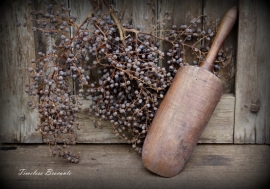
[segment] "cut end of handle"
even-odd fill
[[[237,19],[237,13],[238,11],[237,6],[234,6],[228,10],[225,15],[226,16],[227,16],[235,20]]]

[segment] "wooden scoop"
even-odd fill
[[[232,28],[237,18],[237,7],[231,7],[224,16],[209,52],[204,62],[201,63],[200,67],[190,66],[181,67],[178,71],[168,91],[158,109],[147,135],[143,146],[142,159],[144,166],[151,171],[164,177],[172,177],[180,173],[189,159],[202,133],[211,117],[212,114],[222,94],[222,83],[212,72],[213,64],[217,54],[220,49],[222,44]]]

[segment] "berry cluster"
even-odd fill
[[[161,30],[162,36],[163,36],[163,40],[171,45],[166,54],[167,56],[167,63],[169,70],[173,71],[173,76],[175,76],[176,71],[182,66],[191,65],[196,66],[200,66],[200,63],[204,61],[210,49],[210,45],[213,38],[215,34],[215,31],[212,31],[210,28],[205,30],[201,29],[201,23],[205,16],[203,15],[198,17],[191,20],[189,25],[184,24],[179,26],[175,25],[172,26],[171,30]],[[220,69],[223,62],[227,59],[225,51],[221,50],[218,55],[214,63],[214,67],[213,72],[216,76],[220,77],[218,73]],[[168,13],[166,13],[163,21],[160,21],[161,29],[165,24],[164,19],[170,20],[171,18]],[[187,54],[190,54],[191,52],[192,56],[189,56],[189,60],[187,58]]]
[[[101,128],[101,120],[108,120],[111,124],[115,134],[130,143],[137,152],[142,153],[142,144],[159,105],[170,85],[179,67],[189,65],[185,59],[185,52],[188,47],[194,53],[195,57],[193,64],[197,66],[199,62],[203,59],[209,50],[208,46],[198,48],[195,46],[205,40],[209,41],[214,34],[211,30],[207,32],[200,30],[197,24],[201,21],[202,17],[197,18],[192,20],[190,25],[173,26],[170,31],[163,32],[162,37],[158,37],[151,33],[146,33],[134,29],[132,25],[122,25],[117,18],[113,6],[107,6],[107,11],[103,13],[99,11],[90,13],[80,25],[75,24],[76,17],[70,15],[71,10],[59,2],[46,0],[47,12],[37,11],[32,11],[34,23],[33,31],[42,31],[48,38],[48,47],[46,53],[38,52],[39,56],[36,60],[32,60],[33,65],[29,70],[31,81],[25,91],[32,96],[39,95],[39,103],[28,102],[29,108],[37,107],[40,115],[40,124],[36,127],[47,139],[48,144],[50,144],[52,155],[57,155],[75,163],[79,162],[79,157],[72,154],[69,148],[69,144],[75,144],[77,140],[76,131],[80,126],[77,114],[81,109],[81,104],[78,99],[91,97],[92,103],[89,109],[89,115],[98,117],[95,123]],[[97,70],[100,76],[97,80],[93,81],[88,74],[90,70]],[[172,46],[165,54],[161,49],[160,45],[163,41]],[[159,62],[166,57],[169,65],[168,69],[159,66]],[[224,52],[217,59],[221,62],[225,60]],[[79,91],[74,91],[74,80],[79,87]],[[73,26],[75,30],[71,38],[70,30]],[[169,14],[165,14],[165,19],[169,20]],[[219,70],[220,66],[215,66],[215,70]],[[61,148],[59,142],[65,143]]]

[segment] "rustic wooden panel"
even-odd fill
[[[224,93],[234,93],[235,73],[236,66],[235,68],[236,60],[237,38],[237,21],[232,30],[226,39],[221,49],[225,50],[228,49],[226,53],[228,57],[227,61],[225,61],[219,73],[220,75],[221,80],[223,84]],[[209,28],[213,31],[217,31],[219,25],[221,21],[227,10],[234,6],[238,6],[238,1],[236,0],[223,0],[219,1],[211,0],[205,0],[204,3],[203,10],[203,14],[207,15],[206,19],[204,21],[204,28]]]
[[[83,0],[79,1],[73,0],[69,0],[69,7],[71,8],[71,12],[70,14],[71,16],[75,16],[77,18],[75,23],[76,23],[78,27],[87,17],[92,15],[88,15],[94,12],[93,6],[89,0]],[[92,82],[98,79],[99,78],[99,74],[97,73],[97,69],[93,69],[95,70],[87,71],[86,75],[87,73],[90,77]],[[71,27],[71,35],[73,38],[74,33],[77,31],[77,28],[73,27]],[[76,93],[79,90],[78,83],[75,83]],[[87,27],[89,30],[93,30],[94,28],[95,27],[91,25]]]
[[[0,76],[1,81],[9,81],[7,82],[1,82],[1,99],[2,105],[0,113],[1,117],[1,140],[8,142],[41,142],[41,134],[33,130],[39,120],[38,115],[36,111],[29,111],[27,108],[27,103],[30,99],[24,92],[24,85],[28,83],[27,68],[30,64],[30,60],[35,57],[35,53],[46,50],[46,39],[36,35],[35,45],[33,41],[33,34],[31,30],[31,22],[27,23],[26,27],[18,28],[15,26],[18,21],[23,23],[30,18],[30,7],[25,3],[21,1],[17,1],[12,3],[6,3],[1,6],[1,14],[4,19],[1,22],[1,55]],[[135,28],[139,26],[143,32],[152,30],[151,24],[166,11],[174,10],[172,17],[167,26],[174,24],[179,25],[188,21],[202,13],[201,1],[196,1],[192,2],[184,1],[124,1],[117,0],[112,1],[119,11],[123,23],[132,23]],[[199,142],[208,143],[230,143],[232,139],[233,117],[234,97],[229,95],[224,95],[215,112],[210,122],[202,136]],[[112,129],[111,125],[105,121],[103,129],[94,128],[93,119],[88,117],[85,112],[80,115],[83,127],[79,134],[79,142],[88,143],[121,143],[125,141],[119,139],[111,133]],[[72,10],[70,15],[77,15],[77,22],[85,18],[90,11],[91,5],[89,1],[76,1],[70,0],[69,4]],[[40,1],[35,1],[36,8],[42,6]],[[20,121],[20,115],[25,115],[25,121]],[[88,107],[89,101],[86,102],[84,107]],[[179,18],[183,18],[183,22],[179,21]],[[11,48],[2,48],[9,46]],[[144,19],[148,16],[148,20]]]
[[[81,98],[81,102],[83,102],[83,108],[82,106],[83,112],[78,115],[82,128],[80,131],[77,131],[79,137],[77,142],[84,143],[119,143],[124,142],[115,137],[112,133],[112,128],[109,122],[102,122],[103,128],[104,129],[95,128],[94,125],[93,121],[96,120],[92,117],[88,116],[88,113],[84,110],[88,108],[89,108],[90,102],[89,98],[85,100]],[[73,0],[69,0],[69,4],[71,9],[71,15],[73,15],[77,17],[76,22],[74,22],[78,25],[93,11],[93,7],[90,1],[86,0],[80,1]],[[89,72],[90,78],[94,81],[98,79],[99,78],[99,74],[97,73],[97,69],[95,69]],[[75,28],[73,27],[71,31],[71,35],[72,37],[75,31]],[[95,26],[89,26],[88,29],[93,31],[94,27]],[[104,13],[108,11],[105,6],[103,11]],[[77,88],[78,88],[76,84],[75,86]],[[74,90],[77,91],[78,89]]]
[[[155,6],[154,4],[148,5],[146,1],[115,1],[113,3],[118,12],[117,16],[121,19],[121,23],[125,24],[126,23],[133,24],[134,28],[141,27],[143,26],[142,31],[149,31],[152,29],[150,20],[155,19],[155,15],[154,10],[150,10]],[[89,117],[87,112],[84,111],[78,115],[82,126],[82,130],[78,131],[78,142],[85,143],[123,143],[127,142],[118,138],[112,133],[113,128],[110,122],[102,121],[103,129],[95,128],[93,121],[98,118],[93,117]],[[78,18],[85,17],[89,12],[89,8],[85,8],[91,6],[87,1],[73,2],[73,4],[71,0],[71,4],[72,13],[76,14],[79,12]],[[81,100],[83,103],[83,109],[89,108],[91,102],[89,98],[88,100]],[[144,19],[144,16],[150,18],[147,20]]]
[[[73,0],[69,0],[69,6],[71,9],[70,15],[72,16],[76,16],[76,21],[74,22],[78,25],[82,23],[81,22],[85,20],[89,14],[90,13],[93,11],[93,7],[90,1],[85,0],[79,1]],[[76,28],[74,27],[72,27],[71,34],[72,37],[73,35],[76,30]],[[91,29],[93,29],[92,27]]]
[[[1,186],[5,188],[33,188],[37,189],[58,188],[72,189],[75,188],[89,188],[102,189],[106,188],[115,189],[123,188],[130,189],[162,189],[167,188],[174,189],[178,188],[193,189],[212,189],[217,188],[221,189],[242,188],[248,189],[261,188],[265,189],[269,188],[270,156],[269,146],[265,145],[198,145],[195,149],[188,163],[183,172],[172,178],[167,179],[151,173],[143,167],[141,156],[131,149],[130,145],[77,145],[71,148],[79,152],[81,159],[80,164],[71,164],[58,157],[51,157],[47,145],[20,145],[16,150],[4,151],[0,150],[0,166],[1,170],[0,175]],[[45,175],[48,169],[53,169],[54,172],[66,172],[70,171],[71,175],[62,176],[52,175]],[[25,169],[29,172],[43,172],[43,175],[18,175],[20,169]],[[10,147],[5,145],[0,147]]]
[[[212,118],[202,136],[199,142],[202,143],[233,143],[234,108],[234,96],[230,95],[224,95],[217,107]],[[149,24],[149,20],[154,19],[155,15],[153,8],[153,5],[156,9],[156,6],[150,3],[148,5],[146,1],[136,1],[113,1],[115,7],[119,12],[120,19],[122,16],[122,23],[132,23],[135,28],[141,25],[145,26],[141,29],[144,31],[151,30],[151,24]],[[112,132],[113,128],[109,122],[104,121],[102,122],[103,128],[101,129],[94,127],[93,121],[98,118],[93,117],[89,117],[87,111],[85,111],[79,114],[81,125],[82,123],[82,130],[78,131],[78,141],[82,143],[126,143],[121,139],[117,138]],[[160,9],[158,9],[159,15],[163,14],[167,11],[172,11],[173,9],[172,19],[168,21],[166,27],[170,28],[174,24],[180,25],[202,14],[202,5],[200,0],[192,3],[191,5],[189,1],[174,1],[176,2],[161,1],[159,5]],[[78,23],[81,17],[86,17],[89,12],[89,8],[91,5],[84,1],[76,2],[77,3],[71,1],[70,5],[72,10],[71,14],[79,14],[78,19]],[[83,109],[88,108],[91,102],[88,100],[82,100],[83,104]],[[179,3],[183,6],[177,6],[178,7],[182,7],[181,11],[175,10],[176,4],[179,5]],[[143,17],[149,17],[149,19],[147,20]],[[220,17],[224,15],[219,15]]]
[[[20,1],[7,1],[1,2],[1,8],[0,12],[1,20],[0,31],[1,48],[0,55],[1,59],[0,68],[0,91],[1,97],[0,102],[1,106],[0,113],[0,125],[1,129],[0,140],[3,142],[41,142],[41,135],[34,130],[38,121],[37,117],[37,112],[28,110],[27,102],[32,99],[25,93],[25,84],[29,83],[28,72],[28,67],[31,63],[31,59],[35,57],[35,49],[32,28],[30,20],[30,8],[25,1]],[[26,27],[16,27],[17,23],[26,23]]]
[[[234,115],[234,111],[235,97],[230,94],[223,95],[214,112],[213,115],[208,124],[199,141],[199,143],[233,143],[233,137]],[[82,123],[82,129],[78,133],[78,142],[85,143],[123,143],[127,142],[118,138],[112,133],[113,129],[112,125],[107,121],[102,121],[103,128],[102,129],[94,127],[93,121],[99,119],[95,117],[89,117],[88,112],[84,110],[88,108],[91,102],[90,98],[86,100],[81,100],[83,103],[83,109],[82,113],[78,114],[80,122]]]
[[[216,108],[210,120],[199,141],[199,143],[233,143],[233,139],[234,119],[234,113],[235,99],[234,95],[230,94],[224,94],[221,99]]]
[[[100,119],[94,116],[89,116],[89,111],[86,111],[88,110],[91,103],[91,99],[87,99],[80,99],[80,100],[83,104],[81,113],[78,114],[79,120],[81,124],[82,128],[81,130],[77,131],[78,137],[78,142],[81,143],[123,143],[127,142],[117,137],[112,133],[113,129],[112,124],[108,121],[101,121],[102,125],[102,128],[96,127],[95,126],[94,121],[98,121]]]
[[[268,3],[265,1],[245,1],[241,0],[239,4],[239,22],[238,45],[237,63],[236,84],[236,99],[235,122],[235,135],[234,139],[235,143],[270,143],[270,84],[270,77],[269,73],[270,69],[269,59],[270,39],[269,32],[270,28],[268,23],[270,15]],[[253,113],[251,112],[252,108],[255,110],[259,104],[259,111]]]
[[[190,21],[194,18],[196,18],[202,15],[202,1],[200,0],[195,0],[191,1],[187,0],[171,0],[169,1],[165,0],[161,0],[157,2],[159,3],[158,18],[160,20],[164,19],[166,13],[168,12],[171,14],[169,14],[171,18],[169,19],[170,20],[166,19],[165,20],[166,25],[160,28],[160,30],[171,30],[173,25],[176,25],[179,29],[181,25],[185,24],[188,26],[190,25]],[[162,45],[163,51],[165,51],[165,57],[161,64],[165,67],[168,67],[167,61],[170,59],[166,54],[168,50],[168,49],[173,48],[170,46],[172,45],[167,42],[163,42]],[[192,64],[193,61],[196,60],[196,56],[194,56],[189,48],[185,48],[185,58],[187,63]],[[164,37],[160,31],[159,33],[160,37]],[[202,23],[201,23],[197,26],[202,28]],[[201,46],[199,42],[195,47]]]
[[[21,128],[21,142],[24,143],[37,143],[42,142],[42,136],[40,132],[37,132],[33,129],[37,126],[36,125],[40,120],[38,114],[37,109],[33,110],[31,110],[31,114],[28,115],[32,118],[31,119],[35,120],[35,125],[34,125],[29,128],[28,122],[23,122],[24,124]],[[38,52],[46,53],[47,50],[51,48],[50,46],[54,45],[57,43],[58,37],[52,37],[50,36],[46,37],[43,32],[37,31],[33,33],[34,40],[35,56],[39,57]],[[34,10],[46,12],[47,7],[44,2],[44,1],[40,0],[36,0],[29,6],[29,10]],[[35,26],[35,21],[31,20],[30,11],[27,12],[29,18],[28,23],[30,27]],[[68,7],[68,0],[64,0],[62,1],[66,7],[67,5]],[[52,66],[54,62],[50,62],[49,65]],[[22,108],[27,108],[27,105],[26,107],[24,103]],[[38,98],[37,96],[36,103],[38,103]],[[27,6],[26,2],[24,6]],[[31,66],[30,64],[29,67]]]
[[[149,32],[153,31],[152,25],[156,23],[156,14],[157,6],[156,1],[135,0],[113,0],[112,3],[114,5],[115,9],[119,11],[119,12],[120,13],[116,14],[120,20],[122,24],[132,24],[134,29],[138,29],[143,32]]]

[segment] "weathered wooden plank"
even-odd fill
[[[113,125],[108,121],[101,121],[101,126],[102,128],[97,127],[97,124],[94,124],[94,122],[98,123],[96,122],[100,119],[94,116],[89,116],[89,112],[86,110],[90,108],[89,107],[91,103],[91,98],[87,99],[81,99],[79,100],[83,103],[82,107],[82,111],[78,115],[82,128],[80,131],[77,131],[78,137],[78,142],[83,143],[125,143],[127,142],[115,136],[112,131],[113,131]]]
[[[24,143],[37,143],[42,142],[42,137],[40,132],[36,132],[35,129],[36,125],[40,120],[38,114],[37,109],[33,110],[31,110],[30,118],[35,121],[35,125],[31,125],[29,128],[28,122],[24,122],[24,124],[21,128],[21,142]],[[35,57],[39,57],[38,53],[41,52],[46,54],[47,50],[49,50],[54,45],[57,43],[58,37],[53,36],[45,36],[43,32],[37,31],[33,34],[34,39]],[[35,10],[39,11],[46,12],[47,7],[44,2],[45,1],[36,0],[29,7],[28,15],[29,19],[28,22],[30,26],[34,26],[36,25],[35,20],[30,20],[31,17],[30,12],[31,10]],[[66,0],[62,1],[64,4],[64,6],[68,6],[68,2],[69,1]],[[53,62],[49,62],[49,66],[53,66]],[[36,102],[38,105],[38,98],[37,96]],[[27,108],[27,106],[23,105],[24,108]]]
[[[270,74],[269,76],[270,65],[268,60],[270,44],[268,42],[270,39],[268,32],[270,28],[268,23],[270,15],[268,3],[263,1],[243,1],[241,0],[239,4],[239,25],[237,62],[236,85],[235,135],[234,139],[235,143],[270,143],[270,85]],[[256,114],[256,109],[259,104],[259,110]]]
[[[1,186],[5,188],[35,188],[39,189],[44,188],[64,188],[68,189],[73,188],[110,188],[114,189],[119,188],[135,189],[154,188],[158,189],[165,188],[190,188],[211,189],[218,188],[222,189],[235,188],[243,188],[247,189],[262,188],[269,188],[269,182],[270,162],[269,164],[270,153],[269,146],[265,145],[198,145],[195,149],[190,159],[183,172],[172,178],[166,179],[151,173],[145,169],[141,161],[141,156],[134,152],[129,145],[77,145],[72,148],[80,153],[81,159],[80,164],[71,164],[58,157],[51,157],[47,145],[20,145],[16,150],[4,151],[0,150],[0,166],[1,170],[0,175]],[[66,172],[70,171],[71,175],[62,176],[52,175],[45,175],[48,169],[53,169],[54,172]],[[42,172],[42,175],[19,175],[21,169],[26,169],[27,172]],[[0,147],[10,147],[6,145]]]
[[[94,125],[93,121],[96,120],[92,117],[88,116],[88,113],[84,111],[85,109],[89,108],[90,102],[89,98],[85,100],[81,98],[81,102],[83,102],[83,112],[78,115],[82,129],[79,131],[77,131],[79,138],[78,137],[78,142],[83,143],[101,143],[122,142],[116,137],[110,132],[112,132],[111,125],[107,122],[102,122],[103,128],[104,129],[95,128]],[[70,0],[69,5],[71,9],[71,15],[73,15],[77,17],[76,22],[75,22],[78,26],[89,14],[89,13],[93,12],[94,8],[91,3],[90,1],[86,0],[80,1]],[[97,73],[97,69],[94,69],[89,72],[90,77],[92,81],[95,81],[99,78],[99,74]],[[90,31],[95,29],[94,26],[90,25],[89,24],[88,28]],[[71,36],[73,36],[76,28],[73,27],[71,31]],[[105,6],[101,13],[106,12],[108,11]],[[78,92],[78,89],[74,90]],[[78,88],[77,86],[76,84],[76,88]]]
[[[162,33],[163,30],[172,30],[172,26],[174,25],[178,26],[176,30],[179,30],[181,25],[187,25],[187,26],[191,25],[190,21],[194,18],[196,18],[202,15],[202,1],[200,0],[195,0],[191,1],[185,0],[172,0],[168,1],[164,0],[162,0],[158,1],[159,4],[158,17],[159,21],[164,20],[165,25],[159,28],[160,32],[159,33],[160,37],[164,38],[164,35]],[[167,42],[163,42],[162,44],[162,48],[165,52],[165,56],[163,61],[162,62],[162,66],[164,67],[168,67],[167,61],[171,59],[171,58],[166,55],[169,49],[173,47]],[[183,48],[185,49],[180,49],[185,51],[185,59],[187,63],[192,64],[193,61],[196,60],[196,56],[193,55],[190,48]],[[169,13],[170,18],[164,19],[167,13]],[[202,22],[196,25],[198,25],[198,27],[202,28]],[[198,44],[193,47],[199,47],[201,43],[198,43]],[[189,45],[193,45],[194,42],[189,44]],[[186,43],[188,43],[187,40]]]
[[[214,112],[212,117],[209,122],[198,143],[233,143],[233,137],[234,115],[234,111],[235,97],[230,94],[223,95]],[[112,133],[113,129],[112,125],[107,121],[102,121],[103,128],[102,129],[94,127],[93,121],[99,118],[94,117],[89,117],[88,112],[83,110],[82,113],[78,114],[80,122],[81,122],[82,128],[78,133],[78,142],[85,143],[123,143],[127,142],[118,138]],[[84,103],[82,109],[84,110],[89,107],[92,100],[88,99],[86,100],[80,100]]]
[[[75,23],[79,26],[87,17],[92,11],[93,13],[93,7],[90,1],[86,0],[77,1],[75,0],[69,0],[69,6],[71,10],[70,15],[76,17],[76,19]],[[94,70],[88,71],[87,72],[93,82],[94,81],[98,78],[97,70],[95,68]],[[78,28],[74,27],[71,27],[71,37],[73,37]],[[88,28],[90,31],[94,30],[94,26],[90,25],[89,24]],[[78,83],[75,82],[76,92],[79,90]]]
[[[6,1],[1,3],[1,7],[0,14],[2,19],[0,27],[1,33],[0,31],[1,49],[0,54],[1,58],[0,69],[0,92],[1,96],[0,101],[1,105],[0,114],[0,125],[1,129],[0,138],[1,142],[41,142],[41,135],[34,130],[38,121],[37,116],[37,112],[28,110],[27,102],[32,99],[25,93],[25,84],[29,83],[28,68],[31,64],[31,59],[35,57],[35,50],[34,41],[31,22],[30,19],[31,18],[30,13],[31,9],[25,1]],[[23,27],[16,27],[17,23],[21,23]],[[23,26],[25,22],[25,28]]]
[[[94,123],[94,121],[98,121],[100,119],[94,116],[89,116],[89,111],[86,111],[88,110],[91,103],[91,98],[87,98],[89,99],[80,99],[80,100],[83,104],[81,113],[78,114],[78,118],[82,127],[81,130],[77,131],[78,137],[78,142],[81,143],[123,143],[127,142],[117,137],[112,133],[113,129],[113,128],[112,124],[108,121],[101,121],[102,128],[96,127]]]
[[[224,94],[221,99],[216,108],[206,128],[202,134],[200,138],[199,143],[233,143],[233,138],[234,118],[234,113],[235,99],[234,95],[230,94]]]
[[[23,85],[28,82],[27,75],[27,68],[29,65],[30,61],[34,56],[34,52],[42,51],[43,53],[46,49],[46,38],[39,38],[36,42],[36,51],[30,49],[35,46],[32,44],[28,46],[24,44],[26,43],[22,40],[14,44],[14,48],[18,48],[22,52],[32,54],[30,55],[19,57],[12,56],[7,58],[21,59],[22,68],[24,68],[24,73],[20,73],[25,80],[17,80],[18,74],[14,70],[10,70],[10,65],[2,63],[3,68],[1,76],[6,78],[1,78],[3,82],[7,79],[4,74],[12,75],[15,72],[13,80],[9,79],[10,83],[21,82],[14,91],[18,91],[23,94],[17,94],[13,96],[9,96],[10,92],[6,90],[6,83],[3,83],[3,90],[1,90],[1,94],[4,106],[2,108],[1,113],[1,117],[3,117],[3,124],[1,124],[1,134],[7,134],[12,127],[6,127],[6,125],[15,125],[20,122],[20,127],[16,127],[12,132],[13,136],[6,135],[6,142],[12,142],[12,138],[16,138],[13,142],[41,142],[41,136],[39,132],[35,132],[34,129],[38,121],[38,116],[37,112],[29,111],[26,104],[28,100],[28,97],[24,92]],[[155,13],[156,5],[154,4],[147,5],[148,2],[140,1],[138,6],[134,0],[133,4],[129,2],[116,1],[114,6],[118,7],[120,14],[127,7],[133,10],[125,10],[126,14],[123,14],[123,22],[133,22],[134,27],[146,25],[142,30],[151,29],[151,25],[149,21],[153,21],[155,17]],[[92,124],[93,118],[90,118],[86,115],[82,114],[82,125],[84,126],[79,133],[79,142],[112,143],[120,143],[124,141],[117,139],[111,132],[112,128],[109,123],[104,123],[104,128],[102,129],[94,128],[93,123]],[[202,136],[200,142],[222,142],[226,143],[231,141],[231,132],[229,129],[224,136],[220,129],[212,129],[212,127],[216,128],[220,119],[224,119],[219,125],[223,129],[222,131],[232,128],[233,118],[229,116],[227,122],[225,121],[228,115],[232,113],[231,111],[227,111],[228,114],[223,117],[222,116],[215,119],[215,114],[206,129]],[[28,35],[29,39],[28,43],[33,43],[33,38],[30,34],[32,35],[31,24],[29,21],[26,28],[17,28],[13,25],[3,28],[2,31],[11,30],[10,27],[14,27],[13,32],[15,32],[14,36],[10,32],[10,38],[5,38],[1,38],[1,43],[7,42],[8,40],[12,41],[18,37],[18,40]],[[70,5],[73,12],[70,13],[78,16],[77,22],[85,18],[90,11],[90,5],[89,1],[76,1],[76,3],[70,0]],[[17,17],[11,21],[7,19],[6,20],[14,25],[18,21],[23,18],[19,12],[23,10],[16,10]],[[1,62],[14,62],[13,59],[6,61],[6,57],[8,49],[3,49],[1,58]],[[30,8],[24,3],[26,13],[24,18],[30,18]],[[14,117],[9,115],[15,115],[25,115],[25,121],[20,121],[20,118],[14,119]],[[9,101],[11,97],[18,100],[21,96],[22,102],[15,101],[12,105]],[[233,107],[233,98],[229,97],[227,105]],[[7,15],[7,11],[2,11],[2,14]],[[19,110],[18,107],[22,108],[21,112],[15,112]],[[36,2],[38,6],[41,6],[40,2]],[[149,17],[148,22],[144,17]],[[26,48],[20,49],[21,46],[25,46]],[[18,9],[22,6],[16,5]],[[217,136],[214,134],[220,132]],[[14,114],[5,113],[7,112],[10,112]],[[175,18],[179,18],[176,14]],[[133,14],[127,14],[131,12]],[[162,12],[163,9],[159,10]],[[220,113],[219,115],[224,115]]]
[[[70,15],[76,17],[76,21],[74,22],[78,25],[81,24],[84,20],[88,16],[91,11],[93,11],[93,7],[90,1],[84,0],[83,1],[69,0],[69,6],[71,10]],[[72,37],[73,35],[76,30],[76,28],[74,27],[72,27],[71,34]],[[93,29],[93,27],[89,26],[92,27],[88,29]]]
[[[227,53],[225,54],[229,57],[228,58],[221,67],[221,69],[219,72],[220,77],[223,84],[223,87],[224,93],[234,93],[235,73],[236,66],[235,68],[236,60],[237,38],[237,25],[236,23],[228,36],[225,41],[221,49],[224,50],[228,49]],[[220,1],[210,0],[205,0],[204,2],[203,9],[203,13],[207,16],[203,24],[204,24],[204,28],[210,28],[211,30],[216,32],[221,21],[227,10],[234,6],[235,6],[239,5],[237,0],[224,0]]]
[[[153,26],[156,22],[156,15],[157,5],[156,1],[135,0],[113,0],[112,3],[114,5],[115,9],[119,12],[117,15],[120,20],[122,24],[132,24],[134,29],[137,29],[143,32],[149,33],[149,32],[153,31],[152,24]]]
[[[150,32],[152,29],[151,25],[155,22],[156,18],[155,9],[157,4],[154,2],[147,4],[147,2],[142,0],[138,1],[133,0],[129,1],[116,0],[111,2],[114,7],[118,12],[116,15],[120,20],[122,24],[132,24],[134,29],[139,29],[145,32]],[[95,128],[93,121],[97,119],[94,117],[89,117],[87,112],[84,112],[78,115],[82,126],[82,129],[78,133],[78,142],[87,143],[123,143],[127,142],[118,138],[112,133],[113,129],[112,125],[109,122],[103,121],[102,122],[103,129]],[[83,109],[88,108],[90,104],[90,100],[82,100],[83,104]],[[71,9],[81,11],[80,4],[76,1],[73,5],[79,6]],[[83,14],[80,12],[81,16]]]

